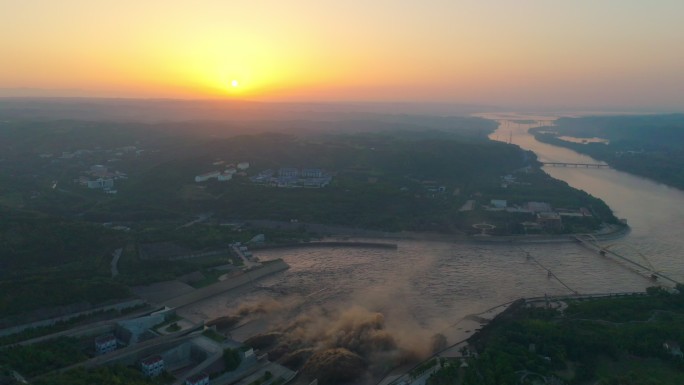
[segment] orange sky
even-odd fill
[[[510,0],[491,1],[401,0],[348,1],[302,0],[274,1],[212,0],[183,1],[137,0],[99,1],[88,0],[1,0],[0,25],[0,96],[27,94],[44,95],[187,98],[231,98],[284,101],[395,101],[444,102],[525,106],[639,106],[681,110],[684,105],[684,1],[603,0],[599,1]],[[239,87],[231,87],[231,80],[239,81]]]

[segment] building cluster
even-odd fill
[[[186,376],[183,385],[207,385],[211,383],[209,373],[219,376],[226,373],[228,379],[232,376],[225,371],[221,352],[225,353],[227,347],[234,349],[239,348],[240,362],[244,367],[256,367],[264,357],[257,357],[252,348],[241,346],[240,342],[229,340],[222,342],[216,341],[203,335],[196,335],[195,337],[183,340],[177,344],[165,344],[150,355],[150,351],[146,349],[146,355],[140,356],[135,360],[140,371],[147,377],[152,378],[160,376],[166,372],[171,373],[179,378]],[[95,343],[103,355],[116,349],[117,338],[110,334],[97,337]],[[203,369],[200,373],[195,369],[201,365]],[[137,356],[138,353],[130,353]]]
[[[39,158],[48,160],[53,164],[93,164],[90,168],[81,172],[73,181],[75,183],[81,186],[111,194],[116,194],[115,181],[122,179],[127,179],[127,174],[113,169],[114,163],[139,157],[144,152],[157,152],[158,150],[152,151],[144,150],[134,145],[129,145],[125,146],[106,149],[98,146],[91,149],[79,149],[70,151],[38,153]],[[57,181],[53,181],[53,188],[57,186]]]
[[[106,162],[115,162],[123,160],[120,158],[132,155],[139,156],[146,151],[133,145],[129,145],[112,149],[103,149],[99,147],[92,149],[80,149],[72,151],[63,151],[60,153],[42,153],[37,155],[41,158],[48,159],[60,160],[79,159],[97,156],[103,156],[107,157]]]
[[[230,247],[234,254],[241,259],[246,269],[247,268],[251,268],[257,266],[261,266],[261,264],[258,259],[258,258],[253,255],[249,250],[247,246],[239,242],[231,243]]]
[[[300,187],[321,188],[327,186],[333,180],[331,175],[318,168],[303,168],[301,169],[289,167],[279,168],[277,172],[271,169],[265,170],[250,178],[253,183],[285,188]]]
[[[507,175],[501,177],[501,187],[504,188],[508,188],[509,185],[518,183],[517,182],[516,179],[516,177],[511,174],[507,174]]]
[[[111,170],[106,166],[98,164],[93,166],[80,177],[75,182],[90,189],[100,189],[107,193],[114,194],[118,191],[114,189],[115,184],[115,180],[122,179],[127,179],[127,175],[123,172]]]
[[[195,182],[200,183],[208,181],[212,179],[216,179],[220,182],[231,181],[234,175],[246,175],[245,172],[250,166],[250,162],[240,162],[236,164],[226,164],[224,170],[216,170],[208,172],[195,176]],[[224,165],[226,163],[223,161],[218,161],[213,163],[214,166]]]
[[[583,207],[577,210],[561,209],[558,208],[554,209],[548,202],[527,202],[521,206],[517,205],[509,205],[506,200],[493,199],[485,209],[489,211],[505,211],[513,213],[521,213],[532,214],[536,217],[534,222],[528,221],[521,223],[527,231],[542,230],[558,230],[562,229],[562,217],[591,217],[592,215],[588,209]]]
[[[257,383],[286,383],[292,380],[298,373],[276,363],[268,361],[267,354],[257,354],[254,349],[221,334],[216,328],[193,323],[178,316],[173,308],[164,307],[158,310],[147,311],[142,315],[138,315],[123,319],[115,319],[80,332],[82,342],[88,341],[92,343],[87,350],[88,355],[95,356],[86,364],[94,366],[118,364],[134,365],[142,374],[150,379],[161,376],[160,380],[154,379],[149,383],[169,382],[173,378],[175,384],[193,385],[226,384],[232,383],[245,384],[254,384],[253,376],[262,379]],[[241,244],[233,244],[239,251],[248,255],[248,250]],[[232,365],[227,363],[225,354],[230,354]],[[0,383],[4,384],[6,376],[0,373]],[[146,302],[137,300],[134,307]]]
[[[177,372],[182,369],[190,368],[214,357],[225,348],[220,344],[206,337],[200,335],[173,345],[167,345],[150,355],[138,356],[136,360],[139,370],[147,377],[156,377],[162,375],[165,371],[172,372]],[[117,322],[113,329],[108,333],[95,337],[94,341],[95,355],[99,356],[143,342],[159,337],[159,328],[175,318],[175,310],[168,308],[163,309],[146,315]],[[187,385],[209,385],[209,376],[205,371],[188,376],[183,383]],[[242,349],[243,358],[249,358],[247,353],[254,355],[252,349]],[[213,364],[210,369],[218,366]]]

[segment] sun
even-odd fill
[[[231,85],[233,88],[237,88],[239,86],[239,82],[238,81],[234,79],[234,80],[231,81]]]

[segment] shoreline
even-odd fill
[[[474,235],[468,235],[462,232],[446,233],[409,231],[392,232],[328,224],[299,222],[295,223],[269,220],[249,220],[245,222],[253,226],[288,230],[303,229],[312,233],[318,233],[322,239],[329,239],[333,238],[340,239],[384,239],[453,242],[507,242],[514,241],[519,242],[524,241],[533,243],[546,242],[574,241],[575,236],[590,234],[598,239],[614,239],[622,237],[629,232],[629,226],[607,225],[612,229],[608,231],[601,230],[590,233],[561,234],[503,235],[482,236]],[[288,242],[293,246],[310,243],[308,242]]]
[[[428,241],[458,243],[523,244],[558,243],[569,243],[576,242],[575,236],[589,235],[600,241],[616,240],[624,237],[632,231],[628,225],[608,225],[608,229],[589,233],[556,234],[550,235],[539,234],[529,235],[518,235],[490,236],[468,235],[461,233],[448,234],[431,232],[417,232],[405,231],[393,233],[373,230],[314,224],[304,224],[305,226],[318,227],[324,227],[330,230],[334,228],[336,232],[328,232],[323,239],[337,239],[333,241],[324,240],[318,241],[291,242],[280,244],[270,244],[249,246],[253,251],[276,249],[318,247],[348,247],[397,249],[397,244],[393,243],[369,241],[357,241],[353,239],[360,239]]]
[[[245,285],[252,284],[258,279],[287,270],[290,266],[281,259],[277,259],[256,269],[246,270],[244,274],[229,280],[217,282],[213,284],[176,297],[161,301],[161,304],[178,310],[182,308],[212,297],[226,293]]]
[[[540,302],[546,303],[573,300],[586,300],[606,298],[614,298],[634,296],[644,296],[649,295],[645,292],[616,292],[614,293],[601,293],[577,295],[563,295],[539,297],[522,297],[502,303],[478,313],[466,316],[456,323],[469,319],[469,317],[487,315],[494,315],[490,318],[483,317],[480,319],[487,321],[481,324],[481,328],[477,330],[471,335],[457,341],[417,363],[412,366],[407,370],[405,369],[398,373],[391,371],[378,381],[377,380],[376,385],[394,385],[404,383],[407,378],[412,371],[433,359],[443,358],[446,359],[463,358],[459,351],[457,355],[453,351],[458,351],[462,348],[471,346],[477,350],[477,346],[483,344],[483,342],[494,327],[513,318],[518,310],[524,307],[533,305]],[[429,375],[434,366],[425,373]]]
[[[593,236],[596,240],[603,241],[614,240],[622,238],[626,236],[631,232],[631,228],[627,226],[610,225],[612,230],[605,232],[579,233],[551,235],[523,235],[501,236],[495,236],[481,237],[473,236],[469,237],[473,242],[492,243],[555,243],[576,242],[575,237],[586,235]]]
[[[313,241],[309,242],[289,243],[276,244],[258,245],[250,246],[250,249],[254,251],[263,250],[296,248],[331,247],[331,248],[338,247],[347,247],[370,248],[393,249],[397,249],[397,244],[393,243],[374,242],[356,241]]]

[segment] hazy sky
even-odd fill
[[[261,100],[306,101],[389,101],[446,102],[542,107],[636,107],[684,110],[684,0],[572,0],[270,0],[0,0],[0,86],[2,95],[19,94],[203,98],[230,97]]]

